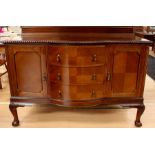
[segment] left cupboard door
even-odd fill
[[[31,97],[29,96],[36,97],[42,97],[46,96],[47,92],[47,84],[46,59],[46,48],[45,46],[35,45],[9,45],[7,49],[7,55],[9,79],[10,79],[11,95],[14,96],[26,96]]]

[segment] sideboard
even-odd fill
[[[78,37],[76,40],[76,35],[67,39],[67,34],[56,39],[50,40],[34,40],[6,41],[0,42],[5,46],[7,61],[11,95],[10,102],[10,111],[12,112],[14,119],[12,123],[13,126],[19,126],[19,121],[17,111],[17,107],[21,107],[31,105],[48,105],[66,108],[105,108],[113,106],[117,108],[137,108],[137,112],[135,124],[138,127],[142,126],[140,119],[145,107],[143,101],[143,96],[146,72],[148,51],[149,47],[153,43],[147,40],[125,39],[114,39],[108,40],[103,38],[91,40],[87,40],[90,34],[86,33]]]

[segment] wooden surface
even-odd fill
[[[91,32],[95,33],[93,32],[102,33],[104,32],[109,33],[133,33],[134,31],[134,26],[22,26],[22,33],[43,33],[58,32],[62,32],[60,33],[65,32],[65,33],[72,32],[78,33],[81,32]]]
[[[104,38],[107,39],[112,39],[112,38],[116,39],[120,38],[125,39],[129,39],[134,38],[135,27],[131,26],[51,26],[29,26],[27,26],[22,27],[22,38],[25,40],[42,40],[46,39],[55,40],[94,40],[100,40]],[[67,33],[67,37],[66,35]]]
[[[49,80],[48,92],[49,96],[56,99],[73,100],[82,100],[99,98],[103,98],[108,92],[108,90],[106,90],[107,72],[107,50],[106,46],[102,45],[100,46],[49,46],[47,55],[48,55],[47,61],[48,67],[48,82]],[[99,84],[98,82],[97,76],[99,79],[99,77],[99,74],[101,79]]]
[[[47,71],[46,70],[45,66],[46,66],[44,58],[45,57],[44,52],[45,52],[43,47],[37,46],[15,46],[12,48],[8,48],[8,52],[9,50],[10,52],[8,59],[9,59],[8,63],[9,65],[12,69],[9,70],[11,77],[14,82],[13,83],[15,84],[13,89],[10,91],[19,96],[44,96],[44,94],[48,94],[44,91],[46,90],[46,85],[42,80],[42,74]]]
[[[61,105],[65,104],[65,100],[71,100],[68,102],[68,106],[74,106],[73,100],[80,101],[79,106],[85,105],[85,100],[82,105],[81,100],[98,99],[106,97],[106,98],[115,97],[132,97],[143,98],[143,89],[144,85],[147,53],[147,46],[143,45],[126,44],[112,45],[87,45],[83,46],[77,45],[72,46],[64,45],[60,46],[42,45],[33,45],[29,44],[27,45],[21,44],[19,45],[7,45],[7,54],[8,68],[10,81],[10,85],[12,97],[19,97],[22,101],[22,97],[43,97],[60,100]],[[102,77],[102,81],[99,82],[97,78],[97,71],[101,78]],[[98,72],[97,70],[99,66],[103,68],[99,70]],[[19,101],[21,105],[25,104],[20,101]],[[90,107],[92,104],[90,101]],[[47,72],[46,69],[46,64],[47,66]]]
[[[137,114],[135,124],[139,128],[142,124],[140,121],[141,116],[144,111],[145,107],[143,103],[143,94],[146,71],[146,66],[148,51],[148,46],[145,44],[128,44],[94,45],[89,44],[84,45],[56,45],[33,45],[30,43],[26,45],[21,43],[22,44],[16,45],[10,44],[6,45],[6,54],[8,66],[8,72],[10,84],[11,95],[10,110],[14,117],[13,126],[19,126],[19,121],[16,109],[21,106],[25,106],[29,104],[50,104],[54,106],[72,107],[103,108],[103,106],[112,105],[117,105],[130,108],[137,108]],[[91,73],[91,77],[92,83],[87,83],[82,79],[87,79],[87,70],[83,70],[83,72],[78,72],[79,68],[83,69],[87,67],[88,70],[99,66],[103,66],[103,70],[100,70],[101,77],[105,77],[101,84],[93,83],[96,78],[96,71]],[[74,69],[73,76],[69,74],[65,76],[60,75],[64,72],[69,73],[70,68]],[[80,83],[73,77],[77,77],[82,76],[81,81],[83,84],[79,85]],[[54,74],[54,68],[58,72],[57,67],[61,67],[62,72],[58,73]],[[54,82],[51,78],[52,76],[56,76],[56,80]]]
[[[39,105],[47,103],[48,105],[79,108],[83,107],[86,108],[103,108],[103,106],[115,105],[123,107],[133,108],[137,108],[137,113],[135,125],[139,127],[141,126],[140,118],[145,108],[143,101],[143,94],[146,71],[146,63],[148,51],[148,46],[153,43],[150,41],[145,41],[137,40],[134,36],[134,27],[107,27],[59,27],[43,28],[40,27],[32,29],[33,38],[30,37],[20,41],[12,41],[2,42],[6,47],[6,51],[11,94],[10,110],[14,117],[13,125],[18,127],[19,123],[16,109],[20,106],[24,106],[35,103]],[[104,68],[98,72],[99,76],[97,76],[97,70],[100,65]],[[102,77],[102,81],[98,81],[97,77]],[[47,36],[48,40],[40,40],[46,38]],[[91,71],[88,75],[87,70]],[[43,30],[48,30],[46,31],[40,32]],[[45,35],[46,32],[49,35]]]
[[[81,127],[92,128],[109,127],[116,128],[120,127],[121,128],[130,128],[135,127],[133,123],[134,119],[135,119],[136,109],[122,109],[100,110],[60,110],[47,107],[33,107],[29,107],[19,108],[18,111],[20,118],[21,122],[21,126],[18,127],[24,128],[24,127],[28,128],[32,127],[33,128],[46,128],[50,127],[52,128],[59,127],[57,128],[67,127],[72,128],[77,127],[77,128]],[[155,93],[155,82],[151,78],[147,76],[146,80],[146,84],[145,88],[144,95],[145,100],[144,103],[146,107],[145,111],[142,117],[143,126],[141,127],[145,128],[147,127],[151,128],[155,128]],[[2,128],[6,127],[7,128],[11,128],[12,115],[11,114],[8,107],[9,103],[9,99],[10,95],[9,90],[9,86],[5,75],[2,80],[3,82],[4,89],[0,91],[0,127]]]

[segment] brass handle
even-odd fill
[[[60,62],[61,60],[60,55],[61,54],[57,54],[57,62],[61,63]]]
[[[96,95],[96,94],[95,90],[92,90],[92,97],[95,97]]]
[[[46,74],[43,74],[42,79],[43,81],[47,81],[47,77]]]
[[[107,81],[110,81],[111,79],[111,73],[107,73]]]
[[[95,72],[92,76],[92,80],[96,80],[96,75]]]
[[[97,58],[97,55],[95,53],[92,57],[92,62],[96,62]]]
[[[61,74],[59,72],[57,75],[57,80],[60,81],[61,79]]]
[[[62,98],[62,93],[60,89],[58,92],[59,98]]]

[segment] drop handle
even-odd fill
[[[107,81],[110,81],[111,79],[111,73],[107,73]]]
[[[92,62],[96,62],[97,58],[97,55],[95,53],[92,57]]]
[[[61,60],[60,55],[61,54],[57,54],[56,60],[58,60],[56,61],[60,63]]]
[[[61,74],[59,72],[57,75],[57,80],[60,81],[61,79]]]
[[[60,89],[58,92],[59,99],[60,98],[62,98],[62,93]]]
[[[46,74],[43,74],[42,79],[43,81],[47,81],[47,77]]]
[[[92,90],[92,95],[90,96],[95,97],[96,95],[96,94],[95,90]]]
[[[96,75],[95,72],[92,76],[92,80],[96,80]]]

